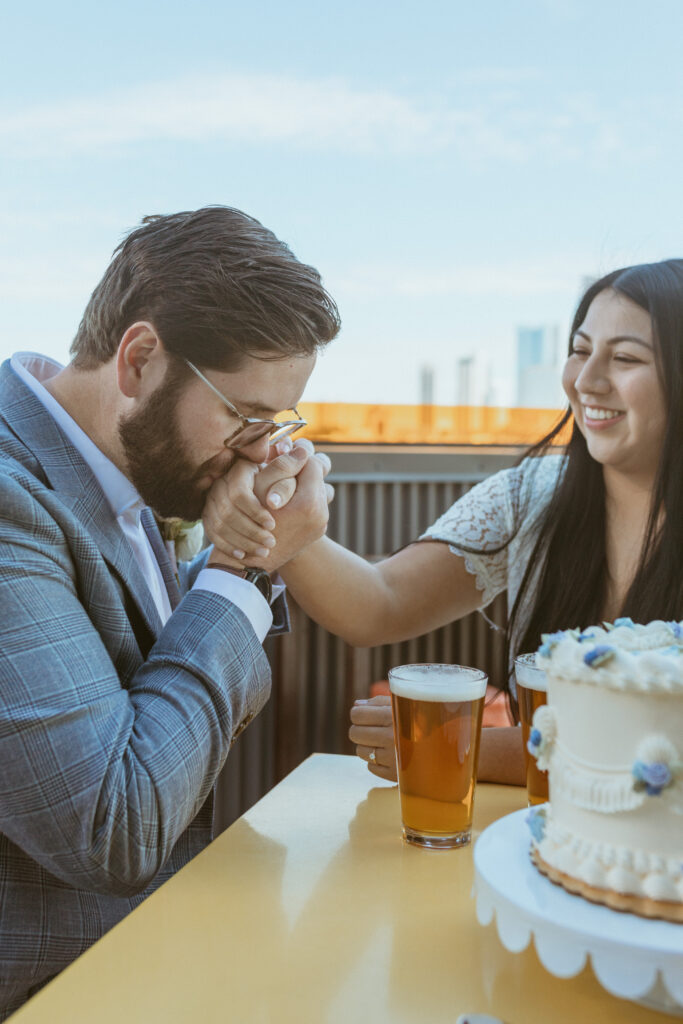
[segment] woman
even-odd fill
[[[280,570],[294,598],[317,622],[358,647],[392,643],[430,631],[482,607],[507,588],[509,609],[507,638],[510,656],[537,648],[541,633],[630,615],[636,621],[683,616],[683,259],[615,270],[592,285],[581,300],[574,319],[562,381],[570,406],[560,423],[517,467],[495,474],[460,499],[415,544],[372,566],[325,537],[308,546]],[[350,735],[373,772],[387,778],[396,778],[388,698],[354,705]],[[523,782],[520,731],[510,729],[484,732],[480,777]],[[232,520],[222,523],[220,546],[251,552],[264,541],[265,533],[235,508]],[[572,436],[565,454],[548,454],[549,445],[565,424],[573,418]]]

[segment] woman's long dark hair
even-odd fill
[[[583,323],[592,300],[605,289],[617,290],[650,314],[653,325],[657,369],[665,396],[667,426],[654,487],[650,516],[638,568],[620,612],[636,621],[683,618],[683,259],[631,267],[613,272],[592,284],[579,303],[571,328],[569,352],[575,331]],[[585,440],[574,422],[566,453],[568,462],[543,519],[541,530],[508,622],[507,646],[520,623],[520,609],[531,606],[531,615],[511,654],[536,650],[542,633],[599,623],[603,611],[607,588],[605,495],[602,468],[589,454]],[[544,455],[562,428],[573,418],[570,408],[555,428],[525,455]],[[542,568],[532,601],[528,592],[540,563]]]

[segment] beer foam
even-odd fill
[[[415,700],[438,702],[453,702],[475,700],[484,696],[487,684],[487,675],[477,669],[456,665],[440,664],[412,664],[398,667],[389,671],[390,692],[398,696]]]
[[[515,660],[515,676],[518,684],[529,689],[541,692],[547,692],[547,679],[545,671],[537,664],[536,657],[536,653],[519,655]]]

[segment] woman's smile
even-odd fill
[[[585,426],[590,429],[599,430],[603,430],[612,426],[621,421],[625,418],[626,414],[624,410],[609,409],[601,407],[591,406],[583,404],[583,417]]]

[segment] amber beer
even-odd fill
[[[535,757],[526,749],[532,727],[533,715],[537,708],[547,703],[547,688],[545,672],[536,666],[534,654],[525,654],[515,658],[515,674],[525,760],[528,798],[529,805],[541,804],[548,800],[548,773],[538,769]]]
[[[470,840],[475,785],[487,675],[479,670],[456,665],[416,664],[393,668],[389,673],[404,838],[410,843],[425,847],[446,849],[466,845]]]

